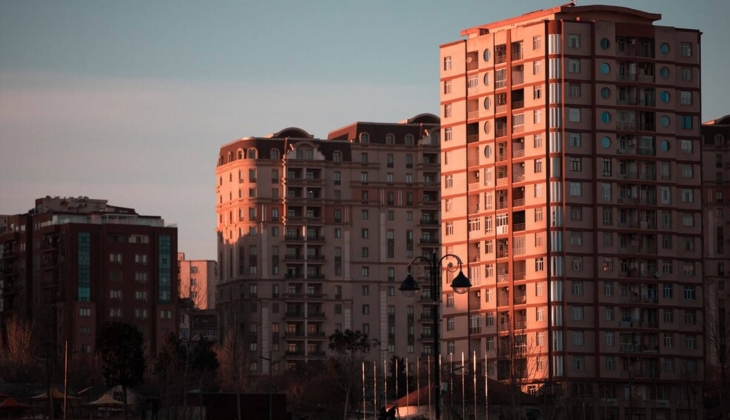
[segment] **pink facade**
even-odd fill
[[[511,380],[517,365],[525,391],[540,392],[561,387],[563,394],[589,405],[594,418],[625,418],[632,409],[636,418],[676,419],[700,417],[704,356],[700,120],[700,32],[653,25],[661,16],[619,7],[566,5],[462,31],[463,39],[440,47],[442,134],[442,251],[456,254],[469,261],[469,277],[474,285],[467,296],[446,296],[444,339],[446,353],[475,352],[492,379]]]

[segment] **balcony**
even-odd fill
[[[525,175],[523,174],[513,174],[512,178],[512,182],[516,183],[517,182],[524,182],[525,180]]]
[[[513,226],[513,231],[516,232],[524,231],[526,228],[526,224],[524,223],[514,223]]]
[[[497,277],[497,283],[505,283],[509,281],[509,274],[507,273],[503,274],[498,274]]]
[[[526,272],[524,271],[515,271],[513,274],[513,280],[517,281],[520,280],[525,280],[526,276]]]
[[[637,77],[636,73],[619,73],[617,76],[617,80],[620,81],[635,81]]]
[[[467,135],[466,140],[467,138],[467,143],[473,143],[478,141],[479,140],[479,136],[477,135],[471,134],[473,135]]]
[[[494,61],[495,59],[495,64],[501,64],[506,62],[506,56],[507,58],[506,51],[505,53],[497,54],[495,54]]]
[[[617,121],[616,125],[616,129],[619,130],[628,131],[632,131],[636,129],[636,122],[634,121]]]
[[[521,330],[526,328],[527,322],[523,320],[518,320],[520,321],[515,321],[515,327],[514,325],[515,330]]]
[[[520,207],[525,205],[525,199],[523,198],[518,198],[513,200],[513,207]]]
[[[514,304],[525,304],[526,302],[526,296],[524,295],[515,295],[514,300]]]
[[[510,324],[506,322],[502,323],[501,322],[498,326],[498,331],[502,332],[503,331],[510,331]]]
[[[429,219],[420,219],[419,224],[423,226],[438,226],[440,225],[440,221],[439,220]]]
[[[512,152],[512,157],[515,158],[520,158],[524,157],[524,149],[513,149]]]

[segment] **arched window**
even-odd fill
[[[227,158],[227,162],[229,163],[233,161],[233,156],[231,152],[229,152]]]
[[[359,135],[360,143],[364,144],[368,144],[370,140],[369,134],[366,132],[364,132]]]
[[[222,165],[223,163],[223,158],[220,154],[219,157],[218,162],[218,166]]]
[[[281,159],[280,158],[280,154],[278,149],[274,148],[270,150],[270,159],[275,160]]]
[[[256,159],[257,157],[257,151],[255,148],[251,148],[249,149],[248,150],[248,159]]]
[[[405,137],[405,144],[406,146],[410,146],[414,144],[414,136],[411,134],[407,134]]]
[[[243,155],[243,151],[242,149],[238,149],[237,154],[237,159],[240,160],[244,158]]]
[[[724,138],[722,134],[716,134],[714,137],[714,142],[715,146],[723,146],[724,144]]]
[[[335,151],[333,154],[333,161],[337,162],[341,162],[342,160],[342,152],[340,151]]]
[[[395,142],[395,136],[393,133],[390,133],[386,134],[386,144],[391,145],[393,145]]]

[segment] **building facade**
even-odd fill
[[[475,352],[491,378],[504,381],[517,380],[529,392],[558,394],[579,415],[610,419],[685,419],[701,417],[704,347],[703,223],[701,203],[700,82],[700,31],[655,25],[661,15],[614,6],[577,6],[570,4],[464,30],[460,40],[440,46],[440,68],[442,127],[442,252],[452,252],[469,261],[469,277],[474,285],[467,296],[446,296],[444,341],[447,352]]]
[[[178,253],[177,257],[178,267],[178,281],[180,294],[180,298],[185,299],[190,299],[196,308],[201,310],[212,309],[215,307],[215,285],[217,284],[218,270],[216,261],[208,260],[187,260],[184,253]]]
[[[177,228],[166,226],[160,217],[138,215],[134,209],[108,205],[106,200],[90,199],[86,197],[48,197],[37,199],[34,208],[27,213],[3,217],[4,224],[0,228],[0,316],[4,336],[7,323],[15,316],[32,324],[37,343],[46,354],[62,355],[66,342],[70,352],[93,353],[97,333],[106,321],[123,321],[137,326],[144,334],[149,358],[155,356],[161,347],[164,335],[169,332],[177,333],[178,294],[174,263],[177,252]]]
[[[727,384],[727,368],[730,363],[730,350],[727,345],[730,328],[728,321],[726,280],[730,270],[730,259],[725,249],[729,247],[730,237],[730,205],[723,197],[729,193],[725,179],[730,179],[728,172],[730,168],[730,115],[703,123],[702,128],[702,150],[703,156],[702,181],[704,261],[706,296],[706,311],[706,379],[709,385],[708,390],[709,406],[715,406],[727,413],[730,408],[730,404],[727,400],[728,393]]]
[[[357,122],[329,133],[328,139],[316,139],[301,129],[289,128],[268,136],[240,139],[221,147],[216,174],[219,276],[216,300],[222,338],[229,331],[241,331],[246,342],[250,374],[266,373],[268,365],[260,366],[259,354],[286,362],[275,366],[291,367],[302,361],[324,360],[328,353],[328,337],[338,330],[358,330],[381,342],[368,357],[378,360],[429,353],[433,338],[428,289],[422,301],[408,300],[397,289],[415,255],[439,253],[439,119],[431,114],[423,114],[397,124]]]

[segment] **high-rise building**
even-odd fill
[[[462,39],[440,47],[442,190],[443,252],[452,252],[468,260],[472,291],[445,308],[445,347],[456,352],[476,351],[491,378],[505,381],[516,380],[529,392],[559,392],[572,401],[570,410],[588,410],[590,418],[639,419],[699,418],[702,405],[704,306],[702,254],[700,107],[700,31],[655,25],[662,16],[622,7],[569,4],[463,30]]]
[[[159,216],[141,216],[133,209],[108,205],[106,200],[90,199],[86,197],[44,197],[36,200],[35,207],[26,213],[0,218],[0,276],[0,318],[3,336],[8,322],[15,316],[33,326],[35,337],[44,354],[62,355],[66,342],[70,352],[93,353],[96,334],[106,321],[121,321],[136,325],[145,336],[148,356],[153,357],[161,347],[165,334],[177,331],[178,294],[174,263],[177,251],[177,228],[166,226]]]
[[[702,138],[703,166],[702,170],[703,234],[704,245],[703,249],[706,302],[705,328],[706,370],[708,406],[726,412],[730,409],[730,402],[725,398],[727,391],[727,368],[730,364],[730,348],[727,341],[730,336],[730,322],[727,305],[730,288],[727,277],[730,273],[730,201],[723,198],[730,192],[724,179],[730,180],[730,115],[703,123],[701,128]]]
[[[259,354],[276,358],[285,367],[312,360],[323,360],[328,352],[328,337],[338,330],[358,330],[381,342],[368,357],[377,360],[429,353],[433,342],[428,289],[420,301],[406,299],[397,290],[414,256],[439,252],[439,119],[432,114],[423,114],[396,124],[357,122],[329,133],[328,139],[317,139],[300,128],[289,128],[265,137],[243,138],[220,147],[216,178],[219,279],[216,299],[223,341],[227,331],[242,332],[247,343],[248,371],[253,374],[266,373],[268,365],[260,365]]]

